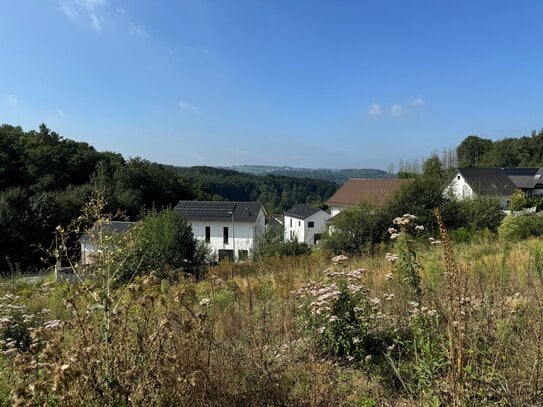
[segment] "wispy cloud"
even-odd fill
[[[58,3],[57,9],[68,18],[87,28],[89,28],[99,33],[102,31],[104,21],[106,20],[104,12],[104,9],[106,5],[106,0],[60,0]]]
[[[13,106],[17,105],[19,103],[19,99],[15,96],[11,95],[6,95],[5,97],[8,103],[12,105]]]
[[[179,109],[186,112],[198,112],[199,110],[197,107],[192,105],[185,101],[179,101],[178,104]]]
[[[424,99],[423,101],[422,97],[417,97],[412,100],[411,105],[415,107],[419,107],[424,105]]]
[[[398,117],[402,115],[404,111],[403,106],[398,104],[395,104],[391,106],[390,110],[390,114],[394,117]]]
[[[368,110],[368,114],[371,116],[378,116],[382,114],[383,113],[382,109],[380,105],[376,103],[373,103]]]
[[[149,35],[145,28],[141,25],[133,24],[135,23],[131,22],[129,24],[129,31],[130,35],[135,36],[142,38],[147,38],[150,36]]]
[[[61,117],[65,118],[66,116],[64,112],[60,109],[57,109],[57,112]]]

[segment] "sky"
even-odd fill
[[[543,126],[543,2],[539,0],[459,0],[455,1],[411,0],[350,1],[288,0],[0,0],[0,122],[36,130],[41,122],[64,137],[90,143],[100,151],[107,150],[166,164],[223,166],[253,164],[319,168],[386,168],[392,163],[428,156],[432,151],[457,146],[468,134],[493,139],[524,136]]]

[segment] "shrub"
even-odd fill
[[[358,207],[346,209],[339,214],[335,216],[330,230],[324,234],[323,241],[323,247],[331,251],[335,254],[339,253],[354,254],[360,254],[365,248],[370,247],[383,240],[385,227],[387,220],[386,214],[380,209],[369,203],[365,202]]]
[[[505,241],[515,241],[525,239],[529,237],[543,235],[543,217],[536,214],[530,214],[528,215],[514,216],[510,215],[505,217],[498,229],[499,238]]]

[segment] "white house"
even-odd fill
[[[133,228],[137,224],[136,222],[118,221],[109,221],[107,222],[94,224],[92,228],[81,236],[79,240],[81,255],[80,264],[85,265],[94,264],[96,256],[101,247],[95,247],[110,240],[115,236],[122,234]]]
[[[408,179],[364,179],[350,178],[326,202],[330,209],[332,218],[345,209],[358,206],[362,202],[369,202],[377,206],[383,206],[394,194],[400,187],[412,181]]]
[[[472,198],[479,196],[492,196],[498,199],[504,208],[510,203],[510,196],[518,188],[513,181],[502,168],[462,168],[458,170],[450,184],[446,187],[444,192],[447,196],[451,194],[460,200]]]
[[[261,204],[257,202],[211,201],[180,201],[175,208],[177,212],[183,214],[191,225],[194,236],[208,245],[212,253],[219,261],[226,258],[234,260],[243,260],[249,258],[253,250],[257,249],[259,241],[263,238],[265,231],[265,211]]]
[[[321,233],[325,230],[326,222],[330,217],[330,214],[320,209],[301,205],[297,205],[284,213],[284,241],[293,241],[304,242],[310,245],[316,245],[321,236]]]

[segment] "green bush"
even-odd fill
[[[385,212],[369,203],[365,202],[358,207],[346,209],[342,212],[334,217],[331,230],[323,236],[323,247],[335,253],[360,254],[365,248],[370,247],[383,240],[389,220]]]
[[[543,217],[536,214],[529,214],[531,215],[515,216],[508,215],[510,216],[505,217],[498,229],[499,238],[505,241],[516,241],[525,239],[529,237],[543,235]]]
[[[467,229],[465,227],[461,227],[450,232],[450,237],[453,242],[458,243],[470,243],[473,237],[472,233]]]

